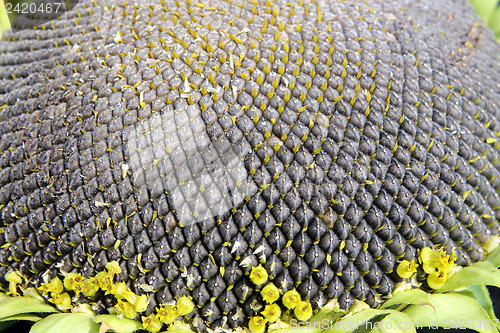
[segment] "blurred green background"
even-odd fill
[[[470,0],[470,1],[476,10],[486,23],[488,24],[495,34],[496,38],[500,41],[500,1],[496,0]]]
[[[5,10],[5,0],[0,0],[0,32],[10,27],[10,22]]]
[[[500,41],[500,0],[469,0],[482,18],[488,24],[495,34],[496,38]],[[0,0],[0,32],[10,27],[9,16],[11,20],[15,17],[13,15],[7,16],[4,4],[8,2],[12,4],[14,8],[17,3],[24,1],[22,0]]]

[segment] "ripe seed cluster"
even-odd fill
[[[15,269],[39,287],[47,270],[91,281],[110,262],[118,261],[121,271],[115,274],[115,283],[125,283],[132,293],[149,297],[145,323],[155,329],[162,318],[151,316],[155,309],[184,296],[192,297],[194,309],[189,321],[194,329],[246,327],[250,318],[276,314],[253,281],[253,268],[262,267],[269,279],[283,293],[281,311],[289,311],[283,297],[293,289],[315,310],[335,298],[342,309],[349,309],[357,298],[376,308],[381,295],[390,295],[398,281],[397,262],[417,260],[418,250],[435,245],[455,253],[458,266],[482,259],[482,245],[498,233],[500,178],[498,46],[482,28],[469,30],[476,18],[456,2],[441,0],[439,7],[427,0],[398,5],[384,1],[360,2],[327,0],[253,1],[156,1],[134,4],[116,0],[83,0],[70,15],[38,29],[4,34],[0,51],[0,277]],[[250,186],[252,190],[229,210],[187,226],[179,222],[183,207],[194,214],[211,205],[213,184],[190,183],[201,166],[211,165],[210,156],[224,157],[223,146],[240,152],[249,182],[234,182],[224,200]],[[210,138],[205,154],[191,154],[194,138]],[[170,166],[164,152],[186,163]],[[135,146],[128,140],[141,129]],[[8,275],[14,291],[18,277]],[[186,149],[174,150],[170,139]],[[170,191],[180,186],[186,193]]]

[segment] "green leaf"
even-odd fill
[[[343,316],[346,315],[346,311],[336,308],[335,307],[326,305],[316,314],[312,316],[312,317],[309,321],[313,323],[317,322],[321,322],[324,320],[329,320],[334,321]]]
[[[397,311],[393,311],[388,315],[381,321],[375,325],[374,324],[374,329],[371,330],[372,333],[415,333],[416,331],[412,321],[405,313]]]
[[[389,315],[387,314],[382,314],[374,317],[363,323],[356,328],[350,333],[369,333],[380,328],[380,324],[383,319]],[[395,333],[401,333],[397,331],[396,331]]]
[[[485,261],[489,262],[496,267],[499,267],[500,265],[500,247],[499,247],[495,249],[495,250],[488,254],[486,258],[485,257]]]
[[[334,323],[329,323],[329,328],[322,333],[345,333],[349,332],[356,333],[366,333],[370,332],[385,333],[415,333],[412,321],[406,314],[395,310],[388,310],[366,309],[362,311]],[[326,323],[323,327],[327,326]]]
[[[93,318],[96,323],[101,323],[105,325],[117,333],[129,333],[134,332],[142,328],[142,324],[137,321],[125,318],[121,318],[121,319],[114,315],[100,315]]]
[[[395,294],[388,300],[382,304],[381,309],[385,309],[393,305],[406,304],[413,304],[418,305],[429,304],[429,294],[424,291],[420,289],[410,289],[412,290],[405,291]]]
[[[0,300],[0,319],[10,316],[21,314],[34,313],[47,313],[58,312],[55,308],[37,299],[26,297],[9,297]]]
[[[92,317],[86,314],[78,313],[61,313],[51,315],[44,319],[39,321],[32,326],[30,333],[58,333],[62,332],[81,333],[99,333],[99,325],[94,322]]]
[[[0,322],[15,321],[30,321],[34,322],[38,321],[42,319],[41,317],[34,314],[20,314],[16,315],[10,316],[0,319]]]
[[[475,298],[455,293],[448,293],[446,294],[433,294],[429,295],[432,306],[428,305],[421,306],[417,305],[411,305],[403,311],[414,323],[420,327],[468,328],[483,333],[498,333],[488,315]]]
[[[478,262],[462,269],[455,274],[446,281],[442,288],[437,291],[442,292],[464,288],[474,285],[488,285],[500,287],[500,271],[490,263],[486,262]]]
[[[372,309],[368,308],[354,314],[348,317],[342,319],[332,324],[329,329],[322,331],[325,333],[347,333],[355,331],[358,327],[363,331],[364,324],[368,322],[372,319],[376,317],[380,316],[377,321],[381,320],[395,310],[388,310]]]
[[[46,303],[45,300],[40,294],[36,288],[27,288],[23,290],[23,296],[37,299],[45,303]]]
[[[486,286],[482,285],[473,285],[475,286],[471,286],[467,289],[472,292],[474,296],[481,306],[488,314],[492,319],[496,319],[496,316],[494,312],[493,307],[492,300],[491,300],[489,292]]]

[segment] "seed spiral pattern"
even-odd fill
[[[436,245],[456,253],[459,266],[483,259],[482,245],[498,233],[500,178],[500,51],[490,31],[482,24],[465,1],[376,1],[292,0],[282,1],[154,0],[137,3],[114,0],[83,1],[61,18],[36,28],[4,34],[0,49],[0,277],[14,268],[38,286],[45,272],[78,272],[87,277],[102,271],[108,262],[117,261],[122,269],[116,280],[123,281],[136,293],[149,295],[149,310],[187,294],[196,306],[188,321],[197,329],[244,326],[265,307],[260,288],[249,276],[260,264],[283,294],[294,289],[316,309],[337,298],[341,308],[349,309],[357,298],[376,308],[381,296],[390,295],[399,279],[396,270],[398,260],[415,260],[419,249]],[[113,300],[103,295],[95,300],[103,312]]]

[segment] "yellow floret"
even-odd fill
[[[263,317],[259,316],[255,316],[257,317],[252,317],[249,322],[249,327],[252,333],[261,333],[265,332],[266,325],[266,321]]]
[[[311,318],[312,314],[312,309],[311,305],[309,301],[302,301],[294,308],[294,313],[298,320],[305,321]]]
[[[253,266],[251,271],[250,276],[251,281],[257,285],[261,285],[266,282],[268,278],[268,274],[264,267],[261,265],[258,266],[254,267]]]
[[[300,294],[294,289],[285,293],[282,300],[284,305],[289,309],[294,309],[301,301]]]
[[[272,283],[271,283],[267,285],[262,289],[261,294],[264,300],[265,301],[270,304],[275,302],[279,297],[279,291],[277,287]]]

